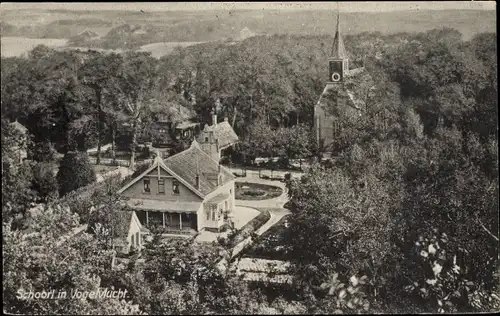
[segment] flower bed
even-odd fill
[[[237,182],[235,190],[235,198],[241,200],[261,200],[270,199],[278,197],[283,194],[283,190],[276,186],[260,184],[245,182]]]

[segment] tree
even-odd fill
[[[157,86],[157,76],[158,76],[156,59],[152,57],[149,53],[127,53],[124,57],[124,62],[120,70],[119,76],[115,87],[120,93],[120,99],[119,103],[122,107],[123,112],[129,116],[132,133],[132,142],[130,163],[130,167],[133,168],[135,164],[135,159],[137,143],[137,137],[143,114],[146,108],[156,101],[151,95],[155,90]]]
[[[2,157],[2,215],[4,223],[15,219],[14,227],[17,226],[27,210],[37,197],[36,191],[31,189],[31,182],[33,178],[33,174],[29,162],[24,162],[19,164],[16,148],[21,148],[25,146],[25,139],[18,130],[13,127],[8,121],[2,118],[2,123],[1,125]]]
[[[94,121],[97,116],[97,164],[100,164],[101,148],[102,137],[106,122],[110,122],[110,128],[112,129],[113,137],[116,132],[116,123],[113,115],[118,109],[112,105],[116,103],[116,96],[112,93],[115,85],[117,84],[118,76],[123,63],[123,58],[118,54],[104,54],[97,52],[91,52],[89,58],[87,58],[79,73],[80,79],[83,85],[92,91],[93,95],[93,100],[92,104],[95,105],[95,111],[88,111],[88,119]]]
[[[69,152],[61,159],[57,176],[57,180],[59,184],[59,194],[62,196],[72,191],[96,181],[96,177],[95,172],[90,162],[86,153],[80,152]]]

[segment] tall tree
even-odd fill
[[[134,169],[136,154],[137,138],[141,122],[146,108],[155,102],[154,93],[156,92],[158,80],[158,69],[157,60],[148,53],[138,53],[133,52],[124,54],[124,62],[121,67],[117,83],[114,87],[119,91],[120,103],[123,111],[128,115],[132,133],[132,141],[131,150],[130,167]]]

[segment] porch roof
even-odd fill
[[[140,210],[149,210],[161,212],[184,213],[196,213],[200,207],[203,202],[186,202],[168,201],[164,201],[144,199],[128,199],[127,204],[132,208]]]
[[[227,194],[222,193],[214,197],[208,201],[206,202],[212,204],[217,204],[229,198],[229,194],[225,193]]]
[[[191,128],[196,126],[200,124],[199,123],[191,122],[187,121],[189,122],[182,122],[178,124],[175,128],[178,129],[182,129],[180,130]]]

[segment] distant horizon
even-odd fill
[[[225,10],[229,11],[246,10],[272,10],[295,11],[328,10],[337,10],[337,2],[331,1],[329,2],[222,2],[158,2],[154,3],[148,2],[139,2],[135,3],[125,2],[107,3],[105,2],[93,3],[20,3],[4,2],[0,4],[0,10],[45,10],[50,11],[54,10],[83,11],[137,11],[154,12],[177,11],[216,11]],[[428,1],[424,2],[420,1],[374,2],[366,1],[364,2],[339,2],[338,5],[341,12],[390,12],[424,10],[496,10],[496,1]]]

